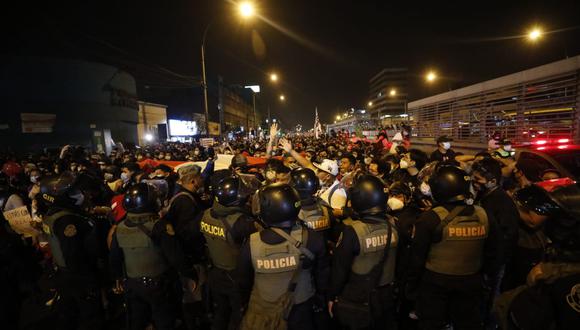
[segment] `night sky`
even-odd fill
[[[410,71],[410,96],[412,100],[580,54],[580,1],[416,1],[320,1],[316,0],[256,1],[257,9],[262,17],[244,23],[238,16],[233,3],[222,0],[188,1],[90,1],[86,4],[57,5],[52,1],[3,11],[4,53],[12,55],[52,55],[100,60],[133,69],[142,90],[144,85],[187,89],[199,78],[183,79],[171,73],[160,73],[159,65],[183,76],[199,77],[201,73],[199,48],[204,27],[213,20],[208,36],[206,55],[209,78],[222,75],[227,84],[261,84],[265,90],[262,103],[271,104],[273,115],[281,118],[288,127],[297,123],[310,127],[313,121],[314,107],[318,107],[322,121],[331,121],[339,108],[362,107],[367,102],[369,78],[385,67],[408,67]],[[571,28],[565,31],[547,34],[536,45],[519,38],[504,38],[524,34],[532,26],[537,24],[547,31]],[[426,86],[421,77],[428,68],[434,68],[444,78],[432,86]],[[273,70],[281,75],[281,84],[274,86],[267,81],[267,73]],[[280,93],[286,94],[287,102],[282,105],[274,99]],[[278,29],[265,21],[276,23]]]

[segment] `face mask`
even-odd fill
[[[31,176],[30,178],[30,182],[33,183],[37,183],[38,181],[39,176]]]
[[[124,183],[128,183],[130,180],[130,175],[128,173],[124,172],[122,173],[121,174],[121,179]]]
[[[372,159],[371,157],[367,157],[364,159],[364,163],[367,165],[369,165],[371,163]]]
[[[512,146],[510,145],[507,145],[503,146],[503,149],[506,151],[510,151],[512,150]]]
[[[431,191],[430,187],[426,182],[422,182],[420,186],[420,191],[423,195],[427,196],[431,196]]]
[[[358,158],[358,154],[356,153],[354,153],[352,154],[354,158]]]
[[[165,156],[165,160],[171,160],[171,156]]]
[[[391,197],[387,200],[387,204],[392,211],[394,211],[402,209],[404,206],[404,202],[396,198],[392,197]]]
[[[449,142],[443,142],[442,145],[443,143],[443,148],[446,150],[450,149],[451,145]]]
[[[399,164],[400,168],[403,169],[407,169],[409,167],[409,163],[406,160],[402,159]]]
[[[75,172],[77,168],[78,167],[72,166],[71,165],[70,170],[71,172]]]
[[[199,150],[195,150],[194,153],[194,155],[199,155],[200,154]]]

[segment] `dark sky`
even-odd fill
[[[369,78],[385,67],[408,67],[411,73],[410,96],[411,100],[511,73],[571,56],[580,55],[580,32],[578,28],[546,35],[541,41],[533,45],[521,39],[488,40],[524,34],[531,25],[538,24],[548,31],[580,26],[580,1],[401,1],[354,1],[282,0],[256,1],[260,15],[290,32],[294,38],[274,28],[263,19],[255,19],[250,22],[239,21],[232,3],[222,0],[168,0],[164,1],[78,1],[68,5],[57,5],[51,1],[35,5],[25,4],[26,8],[4,10],[3,30],[7,37],[5,52],[32,55],[51,53],[74,57],[93,56],[130,63],[140,70],[139,82],[166,86],[183,85],[185,81],[171,74],[159,74],[157,65],[187,76],[201,76],[199,48],[203,30],[208,23],[213,20],[208,37],[206,56],[209,76],[222,75],[227,84],[261,84],[265,87],[264,102],[272,105],[273,113],[290,125],[301,123],[308,127],[312,126],[314,107],[318,108],[323,121],[330,121],[338,108],[359,107],[366,103]],[[433,86],[424,85],[421,75],[429,68],[435,69],[445,78]],[[268,83],[266,73],[275,69],[281,76],[282,83],[275,87]],[[263,41],[265,48],[264,56],[258,56],[252,44],[252,34]],[[286,94],[287,102],[281,105],[272,98],[280,93]],[[116,46],[122,50],[115,50],[104,43]]]

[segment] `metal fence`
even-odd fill
[[[476,143],[485,143],[495,131],[516,142],[526,142],[539,138],[568,138],[579,142],[579,131],[580,115],[578,109],[580,98],[578,91],[580,83],[579,79],[580,71],[574,70],[568,72],[539,79],[519,82],[512,85],[489,89],[482,88],[477,92],[458,97],[441,98],[433,102],[417,102],[422,104],[414,108],[410,102],[409,114],[414,137],[423,138],[431,138],[443,135],[451,136],[457,141]]]

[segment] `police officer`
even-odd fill
[[[354,219],[348,219],[337,244],[333,258],[331,286],[329,293],[329,310],[341,325],[353,329],[367,328],[374,329],[393,328],[394,322],[393,284],[395,276],[395,270],[396,250],[398,242],[398,234],[393,224],[393,219],[386,214],[387,208],[387,198],[383,182],[377,177],[370,175],[365,175],[356,180],[350,191],[350,199],[354,213]]]
[[[454,166],[443,165],[437,168],[429,180],[429,184],[436,207],[422,214],[415,224],[415,233],[409,275],[410,292],[418,292],[417,303],[417,311],[420,329],[442,329],[450,320],[454,328],[465,329],[481,329],[483,325],[480,310],[482,295],[482,270],[493,277],[497,268],[497,239],[495,219],[481,207],[466,204],[469,194],[469,177],[463,170]]]
[[[300,199],[297,192],[289,185],[277,183],[260,188],[258,193],[260,220],[268,227],[262,231],[252,234],[248,242],[243,245],[238,266],[240,285],[244,301],[250,301],[242,323],[242,329],[276,329],[287,323],[287,329],[313,329],[313,298],[317,295],[322,296],[326,293],[329,271],[329,261],[327,256],[323,237],[314,231],[302,225],[297,219],[300,209]]]
[[[332,240],[330,230],[335,224],[331,209],[327,205],[323,205],[320,200],[315,196],[320,187],[319,180],[316,174],[313,170],[306,168],[300,168],[292,171],[291,175],[290,184],[298,193],[301,201],[301,209],[298,218],[309,228],[324,234],[327,240]]]
[[[237,285],[235,270],[237,264],[241,246],[256,229],[253,218],[245,205],[252,191],[249,187],[245,187],[240,177],[232,176],[222,180],[215,189],[216,201],[211,209],[205,211],[201,221],[201,231],[205,237],[212,266],[209,272],[208,280],[214,304],[214,319],[211,329],[237,329],[241,321],[242,315],[242,304]]]
[[[563,179],[553,184],[550,192],[539,185],[533,185],[522,189],[513,194],[516,202],[528,208],[534,219],[545,223],[545,231],[551,241],[544,261],[535,266],[528,275],[527,284],[503,294],[496,302],[496,310],[499,314],[503,329],[577,329],[580,323],[580,185]]]
[[[111,246],[110,259],[111,268],[117,279],[124,278],[128,310],[129,329],[143,329],[152,321],[156,329],[174,329],[175,315],[170,299],[171,283],[176,281],[176,277],[172,275],[172,268],[190,280],[190,289],[195,289],[195,275],[192,265],[188,265],[178,241],[175,236],[175,231],[171,223],[159,219],[158,212],[161,204],[157,192],[153,186],[145,183],[138,183],[128,189],[123,201],[123,205],[127,212],[126,218],[117,226]],[[119,280],[117,289],[121,290]]]
[[[75,176],[70,172],[64,172],[59,176],[42,179],[40,191],[43,201],[50,205],[46,214],[43,218],[43,231],[47,234],[54,263],[57,269],[56,278],[56,287],[60,297],[58,304],[58,329],[97,329],[102,328],[103,322],[98,270],[98,262],[101,243],[97,240],[94,228],[94,222],[84,214],[81,207],[84,203],[84,195],[76,186]]]

